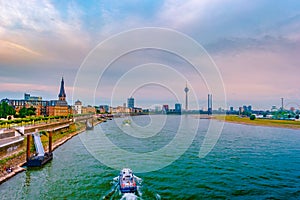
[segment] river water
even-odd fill
[[[199,157],[200,148],[204,143],[208,128],[211,121],[206,119],[198,120],[191,116],[170,116],[166,117],[158,116],[139,116],[131,118],[132,124],[122,124],[122,118],[109,121],[96,126],[94,130],[88,131],[76,136],[54,151],[54,157],[52,161],[40,169],[31,169],[21,173],[0,185],[1,199],[100,199],[105,197],[109,199],[244,199],[300,199],[300,130],[264,127],[225,123],[223,130],[217,142],[210,152],[204,157]],[[113,180],[118,174],[121,167],[131,167],[142,180],[136,195],[122,195],[115,186]],[[200,126],[194,130],[192,122]],[[173,146],[164,151],[159,151],[169,146]],[[179,131],[183,126],[183,135]],[[176,140],[180,142],[172,142]]]

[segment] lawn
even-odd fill
[[[224,120],[227,122],[237,123],[244,124],[254,125],[261,126],[265,126],[278,127],[287,128],[300,129],[300,121],[284,120],[266,119],[260,119],[250,120],[249,117],[242,117],[234,115],[229,115],[225,116],[215,116],[214,119],[220,120]]]

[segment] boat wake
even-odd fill
[[[136,195],[132,193],[126,193],[122,196],[121,200],[137,200],[139,197]]]
[[[136,193],[122,193],[118,186],[118,183],[113,183],[115,184],[108,194],[103,197],[102,199],[107,200],[114,200],[118,199],[123,200],[142,200],[141,195],[142,197],[142,193],[140,192],[139,185]]]

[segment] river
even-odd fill
[[[210,120],[206,119],[199,120],[189,116],[174,116],[165,117],[159,116],[139,116],[131,118],[132,124],[122,124],[122,118],[108,121],[97,126],[93,130],[87,131],[71,139],[54,151],[54,157],[52,161],[40,169],[31,169],[21,173],[0,185],[1,199],[99,199],[105,197],[113,199],[128,199],[114,187],[113,178],[117,176],[121,167],[131,167],[142,180],[138,193],[133,199],[270,199],[300,199],[300,134],[299,130],[255,126],[226,123],[220,136],[212,150],[204,157],[200,158],[199,153],[201,146],[205,140]],[[199,127],[194,129],[190,122],[195,122]],[[173,147],[164,151],[158,151],[172,145]],[[179,130],[183,125],[183,136]],[[185,120],[186,124],[180,122]],[[185,132],[186,128],[191,130]]]

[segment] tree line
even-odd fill
[[[21,108],[19,112],[17,113],[15,109],[10,105],[6,102],[2,101],[0,105],[0,118],[6,118],[11,115],[17,118],[24,118],[28,116],[34,116],[35,114],[36,108],[32,107],[28,108],[25,107]]]

